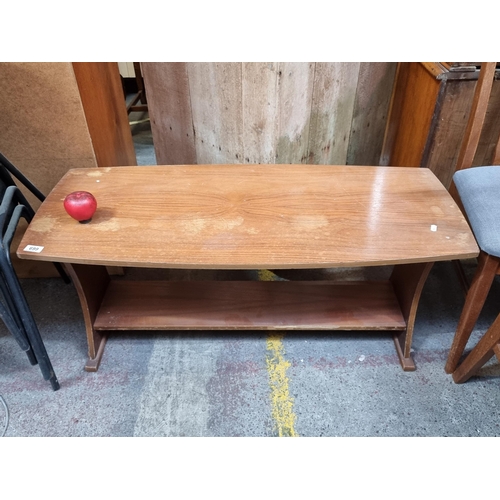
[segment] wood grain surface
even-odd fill
[[[471,109],[456,166],[456,170],[460,170],[471,167],[476,153],[487,110],[495,73],[496,63],[482,63],[479,78],[477,82]]]
[[[187,164],[196,163],[196,151],[194,139],[194,131],[192,118],[189,85],[187,70],[187,63],[176,62],[167,64],[159,63],[142,63],[142,68],[148,99],[148,109],[151,122],[151,127],[157,163],[162,164]]]
[[[444,187],[428,169],[386,167],[286,165],[191,165],[181,166],[122,167],[72,170],[65,175],[40,208],[21,242],[18,252],[20,258],[88,264],[168,268],[243,269],[312,268],[382,265],[433,261],[475,257],[479,252],[473,236],[462,214]],[[97,199],[98,207],[91,223],[81,225],[66,214],[62,203],[65,196],[75,190],[91,191]],[[23,250],[28,245],[43,246],[40,254]]]
[[[208,62],[166,63],[151,62],[142,64],[158,164],[226,163],[275,164],[378,164],[396,63],[322,62]]]
[[[122,87],[117,62],[74,62],[73,69],[79,90],[80,96],[97,162],[98,167],[137,165],[137,161]]]
[[[360,63],[349,63],[316,63],[314,79],[314,86],[309,133],[309,157],[307,163],[314,164],[336,164],[341,165],[346,163],[355,99],[358,81]]]
[[[440,82],[420,63],[405,63],[399,63],[397,78],[394,89],[394,93],[382,156],[382,163],[410,167],[420,167],[426,145],[429,128],[431,124],[440,87]]]
[[[393,63],[365,63],[360,63],[360,68],[352,121],[347,157],[347,164],[356,165],[378,165],[382,150],[384,135],[397,65]]]
[[[350,282],[333,284],[328,282],[290,282],[222,281],[171,282],[151,281],[111,281],[93,327],[98,330],[224,329],[257,330],[261,329],[368,330],[404,330],[406,325],[390,282]]]

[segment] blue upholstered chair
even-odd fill
[[[448,358],[445,369],[446,373],[452,373],[455,383],[461,383],[466,381],[473,375],[495,354],[500,361],[500,314],[478,343],[460,364],[460,360],[489,292],[494,279],[500,270],[500,166],[484,166],[464,169],[455,172],[453,179],[461,204],[477,241],[480,251],[478,266],[467,294],[464,306]]]

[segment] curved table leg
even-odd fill
[[[417,309],[423,287],[433,264],[434,263],[424,263],[395,265],[390,280],[392,282],[395,293],[400,305],[403,316],[406,322],[406,330],[402,332],[398,332],[394,334],[394,340],[396,348],[402,367],[404,371],[414,371],[416,368],[413,360],[411,356],[411,345]]]
[[[107,336],[94,329],[94,323],[98,313],[110,280],[108,272],[104,266],[98,266],[75,264],[65,264],[68,273],[73,281],[79,297],[85,322],[87,337],[89,358],[85,366],[85,371],[93,372],[97,371],[102,357]]]

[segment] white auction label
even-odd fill
[[[27,245],[24,249],[24,251],[38,253],[39,253],[45,248],[42,246]]]

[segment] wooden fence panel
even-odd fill
[[[394,76],[396,63],[316,63],[310,62],[250,63],[143,63],[145,81],[157,158],[159,164],[188,163],[255,163],[378,164]],[[167,140],[180,130],[174,140]]]

